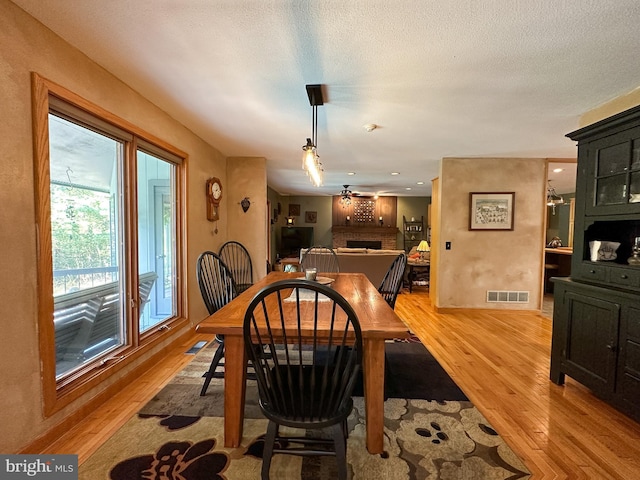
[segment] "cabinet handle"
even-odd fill
[[[596,273],[595,270],[591,269],[593,270],[589,270],[589,273],[594,274]]]
[[[623,274],[619,277],[622,279],[626,279],[629,277],[625,274]]]
[[[613,352],[615,352],[616,348],[615,345],[609,344],[608,345],[607,343],[606,348],[609,350]]]

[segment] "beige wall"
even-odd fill
[[[281,206],[281,213],[273,224],[270,225],[271,242],[272,248],[270,263],[275,264],[281,236],[281,228],[285,226],[290,204],[296,204],[300,205],[300,216],[294,218],[295,226],[304,227],[314,227],[314,244],[319,245],[332,246],[332,240],[331,224],[332,220],[332,196],[287,196],[279,195],[275,190],[268,188],[268,197],[271,202],[271,210],[269,218],[273,218],[273,210],[277,208],[277,203],[280,202]],[[317,212],[317,218],[316,223],[307,223],[305,217],[306,211],[313,211]]]
[[[249,252],[253,263],[254,281],[266,276],[267,244],[267,197],[266,174],[266,159],[260,158],[230,157],[227,162],[227,187],[225,193],[227,201],[226,213],[230,219],[228,230],[228,239],[237,241],[243,244]],[[250,206],[246,213],[242,209],[240,203],[245,197],[249,197]]]
[[[313,239],[314,245],[332,246],[332,196],[291,196],[286,198],[286,213],[285,218],[288,213],[290,204],[296,204],[300,205],[300,216],[295,217],[295,226],[302,227],[313,227],[314,231],[314,235]],[[306,223],[306,211],[313,211],[317,212],[317,216],[316,223]]]
[[[106,386],[98,387],[49,418],[43,418],[37,331],[36,260],[36,245],[30,73],[36,72],[175,146],[189,155],[187,166],[187,191],[188,213],[186,220],[187,246],[188,316],[192,326],[207,315],[195,280],[195,261],[201,251],[217,247],[229,237],[230,226],[234,224],[231,210],[241,198],[227,197],[221,204],[222,218],[218,225],[218,235],[213,235],[213,225],[206,220],[205,183],[210,176],[217,175],[228,188],[227,160],[214,148],[207,144],[150,102],[79,52],[7,0],[0,0],[0,137],[3,151],[0,172],[0,242],[2,249],[0,256],[0,371],[0,426],[0,452],[8,453],[17,451],[74,412]],[[241,193],[251,199],[259,220],[266,196],[266,183],[263,170],[256,181],[244,186]],[[254,230],[265,235],[264,221],[243,224],[244,233]],[[238,176],[234,163],[230,168],[235,181]],[[256,255],[264,259],[264,252],[258,249]],[[118,373],[124,375],[138,364]],[[260,233],[253,237],[259,244]],[[264,159],[258,168],[264,170]],[[172,338],[182,333],[173,331]]]
[[[441,216],[440,221],[438,255],[438,282],[436,306],[440,308],[477,308],[538,310],[540,303],[540,284],[544,243],[545,211],[546,160],[530,158],[444,158],[441,165],[440,188]],[[506,192],[515,191],[515,218],[513,231],[469,231],[469,192]],[[530,291],[529,303],[486,303],[486,290]],[[445,250],[445,242],[451,242],[452,250]]]

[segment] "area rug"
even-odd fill
[[[429,400],[468,401],[466,396],[427,349],[418,341],[407,342],[403,341],[389,342],[385,343],[385,399],[392,398],[419,399]],[[354,390],[354,395],[363,396],[362,377]]]
[[[263,439],[268,424],[257,407],[257,389],[250,381],[247,390],[243,442],[239,448],[226,449],[223,443],[223,380],[214,379],[205,397],[199,397],[203,373],[207,368],[216,346],[203,349],[182,372],[135,416],[122,427],[85,462],[79,467],[79,478],[86,480],[182,479],[187,480],[226,479],[260,479]],[[370,455],[365,448],[364,398],[354,397],[354,410],[348,420],[349,433],[347,450],[349,479],[513,479],[530,478],[527,469],[470,401],[441,398],[424,399],[388,398],[385,402],[385,436],[384,455]],[[320,480],[337,477],[335,459],[331,457],[304,458],[277,454],[272,461],[271,479],[289,479]],[[429,372],[413,368],[414,375],[419,376]]]
[[[400,341],[385,343],[385,399],[391,398],[467,401],[467,397],[430,353],[419,341],[405,342]],[[223,416],[224,380],[213,378],[204,398],[199,395],[203,381],[202,375],[208,368],[217,347],[216,342],[212,342],[195,356],[194,360],[182,371],[147,404],[141,409],[141,413],[151,414],[197,416]],[[245,404],[245,418],[262,418],[257,401],[257,388],[255,382],[249,381],[247,385],[247,398]],[[363,396],[362,378],[360,378],[354,390],[354,396]]]

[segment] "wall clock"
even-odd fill
[[[212,177],[207,180],[206,186],[207,206],[207,219],[210,221],[215,221],[219,220],[219,206],[222,196],[222,185],[220,180],[216,177]]]

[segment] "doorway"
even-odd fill
[[[545,220],[545,243],[543,263],[543,276],[541,284],[542,300],[541,311],[544,317],[553,318],[553,283],[549,280],[554,277],[563,277],[570,276],[571,257],[573,250],[573,227],[574,221],[577,160],[573,159],[548,159],[547,165],[546,211]]]

